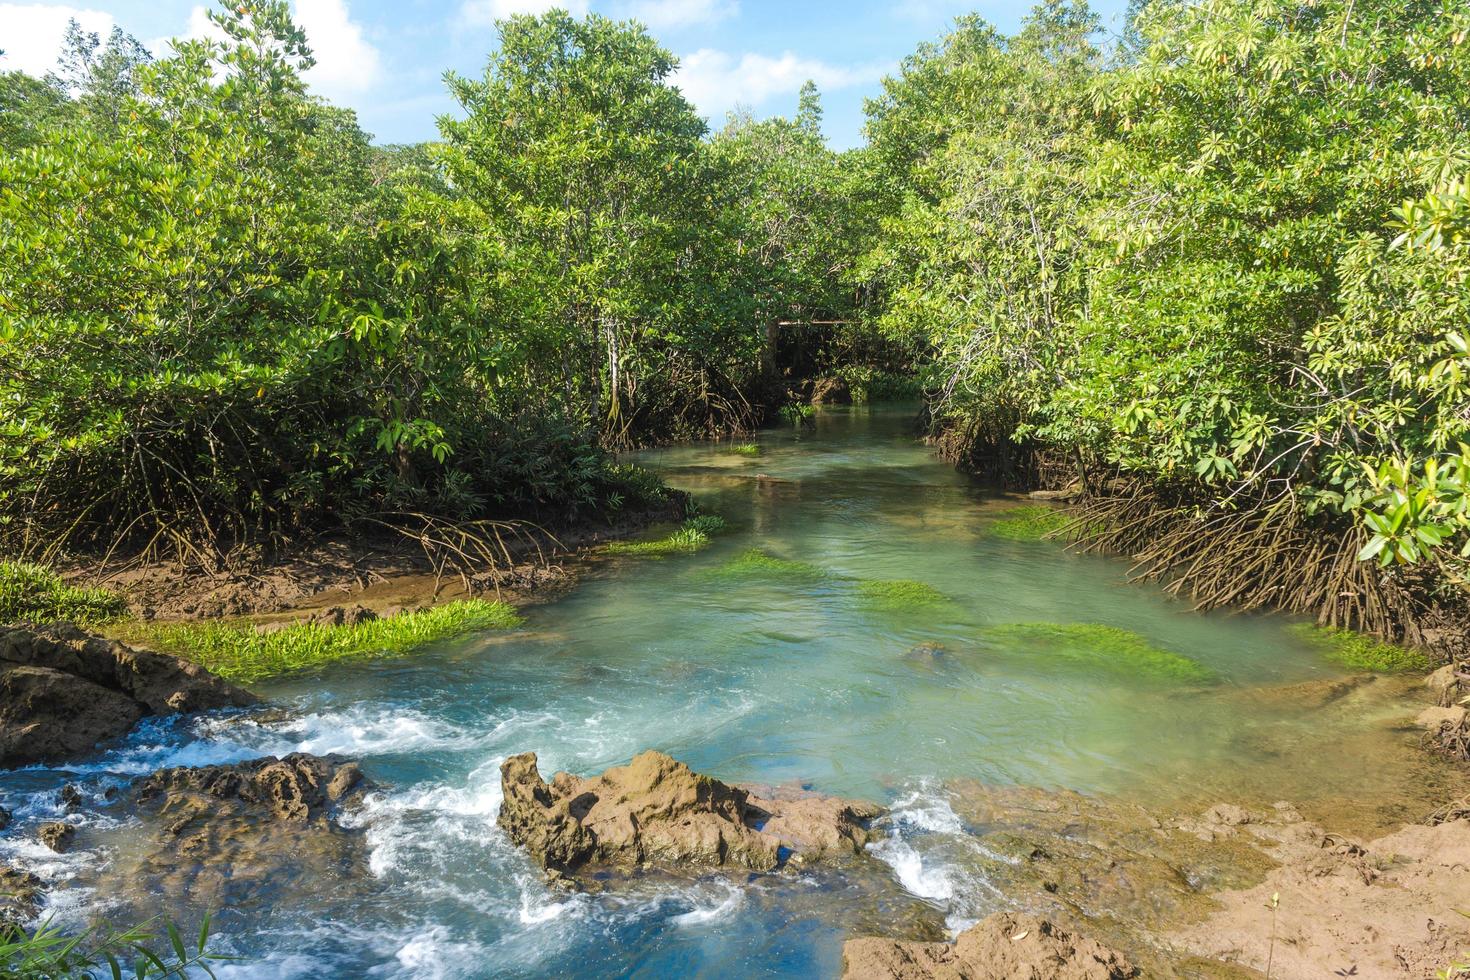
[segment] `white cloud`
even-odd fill
[[[554,8],[563,9],[576,16],[586,15],[588,8],[588,0],[465,0],[460,9],[461,17],[472,26],[493,26],[494,22],[518,14],[543,14]]]
[[[746,53],[737,57],[727,52],[706,48],[684,56],[672,82],[706,115],[716,118],[737,105],[759,106],[771,97],[796,93],[807,79],[813,80],[824,93],[876,81],[892,68],[888,64],[853,67],[834,66],[818,60],[802,58],[789,51],[777,58],[755,53]]]
[[[345,0],[294,0],[292,18],[305,33],[316,64],[303,76],[313,92],[338,103],[372,88],[381,78],[381,57],[378,49],[365,39],[361,25],[351,20]],[[208,38],[222,41],[224,34],[208,17],[206,7],[199,5],[192,8],[184,38]],[[168,39],[159,39],[148,46],[157,53],[166,52]]]
[[[303,76],[315,92],[334,101],[369,90],[380,79],[381,59],[378,50],[364,38],[361,25],[351,20],[344,0],[296,0],[293,10],[294,19],[305,32],[317,64]]]
[[[619,8],[620,15],[636,19],[654,30],[674,29],[700,24],[712,24],[739,15],[739,0],[629,0]]]
[[[75,8],[61,5],[0,3],[0,48],[5,52],[0,58],[0,70],[20,70],[37,77],[55,69],[69,19],[76,19],[84,30],[96,33],[105,41],[114,24],[113,16],[103,11]]]

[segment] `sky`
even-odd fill
[[[939,39],[956,16],[973,10],[1005,32],[1017,30],[1032,0],[715,0],[291,0],[295,19],[305,30],[318,63],[306,77],[314,93],[357,111],[361,125],[381,143],[415,142],[436,137],[435,117],[455,110],[441,80],[446,70],[479,76],[497,43],[495,19],[515,13],[538,13],[553,6],[641,21],[681,60],[675,82],[702,114],[717,126],[737,104],[761,116],[794,114],[799,86],[810,77],[823,94],[825,134],[838,150],[862,143],[863,99],[879,93],[882,82],[921,41]],[[76,18],[86,29],[105,35],[116,24],[159,54],[167,52],[169,38],[202,34],[209,26],[200,0],[73,0],[69,3],[0,2],[0,70],[20,69],[40,76],[54,66],[68,18]],[[1119,32],[1126,0],[1093,0],[1108,32]]]

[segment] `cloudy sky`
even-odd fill
[[[792,113],[801,82],[812,77],[823,91],[828,137],[840,148],[861,142],[862,100],[878,91],[878,81],[921,41],[938,37],[956,15],[973,9],[1005,31],[1015,31],[1032,0],[720,0],[292,0],[296,19],[305,28],[318,63],[307,78],[316,93],[356,109],[365,128],[383,142],[412,142],[435,136],[434,116],[453,110],[440,79],[446,69],[478,74],[496,43],[495,18],[518,12],[537,12],[555,6],[641,20],[682,60],[678,83],[693,103],[715,123],[738,103],[762,115]],[[53,66],[68,18],[76,18],[85,28],[105,34],[115,23],[161,53],[170,38],[204,31],[207,22],[198,0],[72,0],[72,4],[0,2],[0,67],[42,74]],[[1126,0],[1096,0],[1108,29],[1116,31]]]

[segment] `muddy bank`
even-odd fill
[[[445,541],[436,553],[402,536],[373,539],[327,538],[276,556],[254,558],[230,569],[213,570],[164,562],[75,563],[62,571],[71,582],[104,585],[125,597],[130,613],[143,619],[188,620],[247,616],[264,623],[318,619],[336,608],[364,608],[381,617],[467,596],[497,598],[516,604],[550,600],[572,586],[603,544],[636,535],[652,525],[683,519],[686,496],[676,492],[664,507],[627,514],[616,522],[543,527],[529,524],[502,533],[494,544],[495,562],[467,562]]]
[[[1470,905],[1470,816],[1407,826],[1371,840],[1348,837],[1306,819],[1288,802],[1258,809],[1224,802],[1193,813],[1169,813],[1073,793],[955,781],[946,788],[950,804],[979,845],[967,871],[1005,896],[1005,901],[1121,951],[1148,976],[1253,975],[1271,962],[1275,977],[1428,977],[1470,946],[1470,919],[1454,912]]]

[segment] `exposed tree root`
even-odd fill
[[[1310,615],[1322,626],[1358,630],[1389,641],[1429,647],[1444,652],[1442,630],[1430,628],[1445,603],[1464,602],[1463,596],[1435,597],[1428,583],[1408,580],[1401,572],[1357,559],[1364,540],[1362,530],[1304,516],[1289,498],[1226,511],[1170,501],[1141,484],[1081,504],[1071,525],[1059,533],[1083,552],[1102,551],[1130,555],[1135,579],[1162,581],[1167,592],[1190,598],[1198,610],[1228,606],[1242,610],[1273,609]]]

